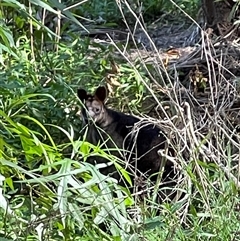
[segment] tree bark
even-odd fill
[[[235,16],[240,14],[236,13],[235,11],[235,15],[234,15],[234,11],[232,11],[236,3],[232,0],[224,0],[220,1],[212,0],[201,0],[201,1],[203,12],[204,17],[206,25],[207,28],[211,28],[213,29],[215,34],[219,35],[224,36],[233,30],[234,17]]]

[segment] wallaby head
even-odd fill
[[[87,109],[88,115],[94,122],[102,127],[107,126],[110,122],[111,121],[109,116],[108,115],[107,110],[104,104],[105,101],[107,96],[107,91],[105,87],[101,86],[96,89],[96,90],[94,95],[89,94],[83,89],[78,89],[78,95],[79,99],[83,102],[86,108]],[[83,118],[87,118],[85,111],[83,111]]]

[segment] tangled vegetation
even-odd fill
[[[89,0],[80,2],[70,1],[65,2],[32,0],[19,2],[8,0],[1,2],[0,39],[0,173],[0,240],[127,240],[220,240],[240,240],[239,191],[239,157],[240,143],[239,139],[240,109],[240,50],[239,41],[228,41],[200,28],[201,19],[199,15],[200,3],[196,0],[158,1],[103,1]],[[82,104],[77,97],[77,89],[83,87],[91,92],[99,85],[107,86],[109,93],[108,106],[114,109],[146,118],[167,133],[168,145],[175,151],[175,157],[170,157],[161,149],[160,154],[173,163],[179,174],[174,187],[169,187],[160,183],[148,183],[145,192],[130,193],[131,182],[127,173],[122,172],[128,185],[122,188],[115,179],[100,173],[105,164],[92,165],[86,161],[88,156],[102,156],[113,162],[115,158],[99,146],[94,146],[86,141],[86,132],[79,114]],[[167,191],[177,193],[171,201],[167,196],[159,201],[158,194]],[[240,1],[236,1],[236,10]]]

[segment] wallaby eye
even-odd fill
[[[98,114],[100,113],[100,108],[95,108],[95,113]]]

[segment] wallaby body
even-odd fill
[[[104,104],[107,95],[105,87],[98,87],[94,95],[87,94],[86,90],[80,89],[78,91],[78,96],[87,109],[82,109],[83,118],[89,126],[89,133],[86,140],[95,145],[102,143],[107,140],[106,144],[107,148],[113,148],[117,146],[118,148],[126,151],[125,159],[129,166],[132,171],[135,166],[137,168],[136,173],[140,173],[147,174],[147,176],[158,172],[164,160],[158,153],[158,149],[165,149],[166,138],[159,128],[152,124],[146,123],[141,123],[139,118],[109,109]],[[97,157],[95,161],[98,162],[107,162],[103,158]],[[121,157],[121,155],[117,151],[111,154]],[[171,167],[170,163],[166,163],[168,168],[167,172],[169,172]],[[104,174],[112,172],[112,170],[106,169]],[[103,132],[99,132],[97,127],[103,130]],[[91,118],[95,125],[89,121]],[[112,141],[108,139],[111,137]]]

